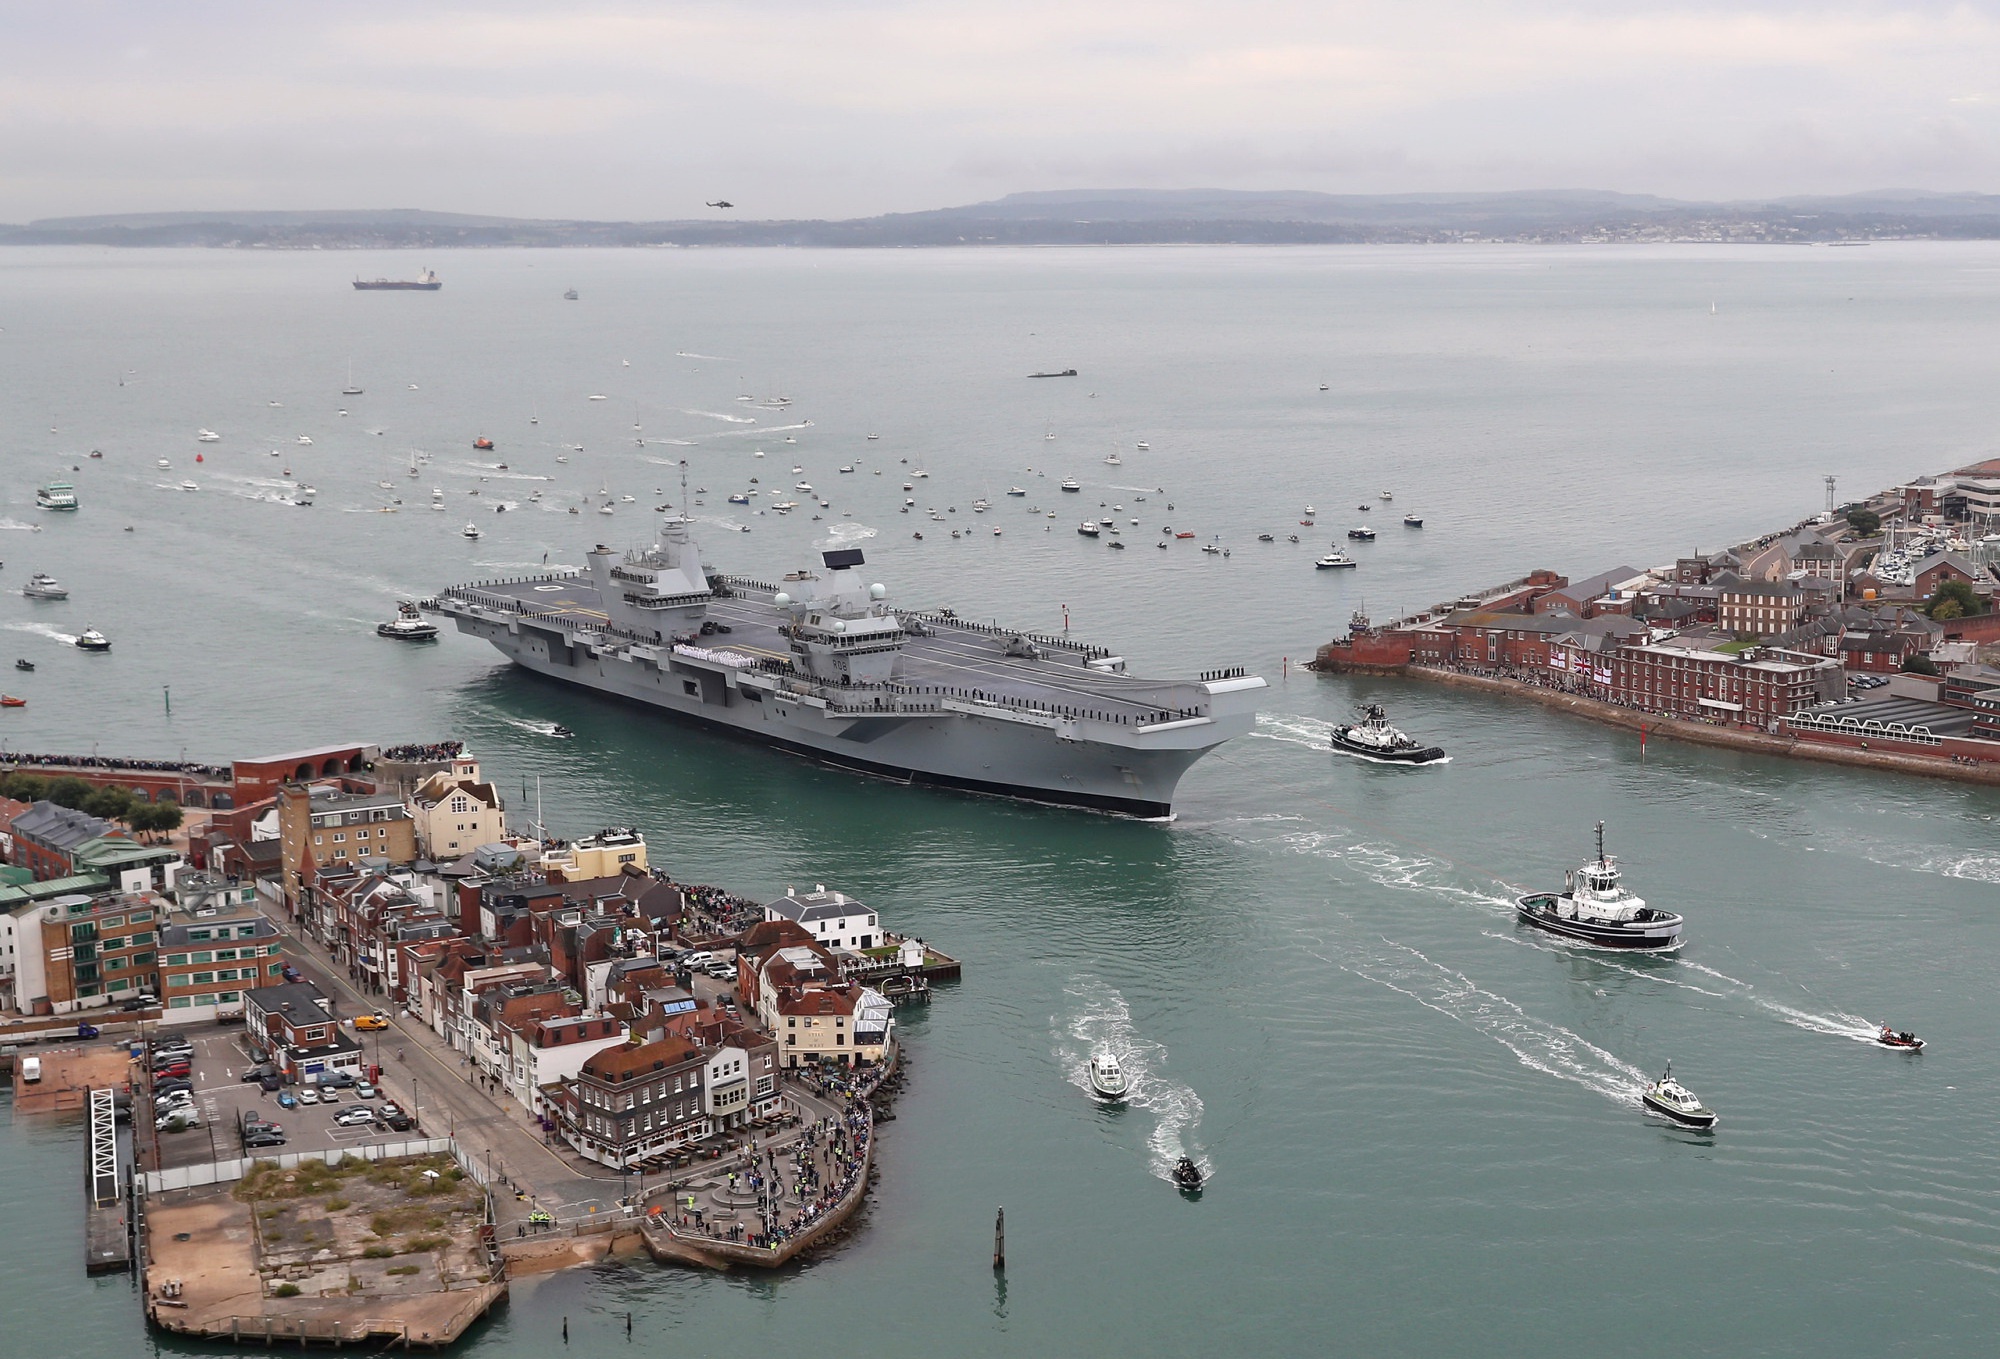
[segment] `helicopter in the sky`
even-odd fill
[[[710,202],[706,202],[705,205],[712,208],[723,209],[729,209],[734,207],[734,204],[726,200],[717,200]]]

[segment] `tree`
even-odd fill
[[[135,806],[135,799],[129,790],[114,785],[97,788],[83,800],[81,809],[91,815],[110,820],[125,820]]]
[[[179,804],[170,798],[163,797],[150,806],[150,829],[157,832],[171,832],[180,828],[184,821],[183,812]]]
[[[0,793],[10,798],[30,803],[42,800],[47,797],[48,781],[40,776],[16,771],[0,780]]]
[[[1926,603],[1925,610],[1935,621],[1974,616],[1984,611],[1984,604],[1969,582],[1961,579],[1949,579],[1942,582]]]
[[[63,776],[52,780],[45,791],[47,799],[61,806],[79,810],[96,790],[92,784],[76,776]]]
[[[1935,676],[1940,673],[1936,665],[1923,653],[1913,653],[1903,659],[1901,667],[1903,672],[1929,676]]]
[[[1881,528],[1881,519],[1878,513],[1857,505],[1846,512],[1846,521],[1857,536],[1865,538],[1874,536]]]

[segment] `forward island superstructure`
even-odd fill
[[[1128,674],[1122,658],[1067,637],[1035,636],[958,618],[950,611],[899,611],[888,604],[885,586],[863,582],[856,548],[824,552],[822,572],[794,572],[779,585],[715,573],[703,566],[684,519],[668,518],[651,547],[623,553],[601,545],[589,553],[586,572],[484,582],[447,589],[432,606],[530,671],[631,700],[830,763],[898,780],[1156,819],[1170,817],[1178,779],[1202,754],[1251,729],[1265,681],[1236,668],[1211,671],[1194,680],[1145,679]]]

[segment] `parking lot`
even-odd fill
[[[153,1129],[151,1091],[141,1098],[149,1116],[134,1125],[140,1137],[156,1137],[161,1169],[243,1155],[240,1114],[247,1109],[282,1129],[286,1140],[283,1146],[253,1149],[263,1155],[332,1149],[417,1135],[389,1130],[378,1118],[357,1126],[339,1126],[334,1119],[341,1110],[363,1105],[379,1114],[385,1096],[364,1101],[351,1089],[319,1091],[311,1087],[287,1086],[276,1093],[242,1077],[254,1064],[241,1026],[207,1026],[161,1031],[160,1039],[184,1036],[192,1042],[192,1096],[201,1124],[175,1133]],[[313,1101],[285,1108],[285,1100],[303,1100],[309,1090]]]

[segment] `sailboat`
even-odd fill
[[[348,367],[348,377],[346,386],[342,390],[342,396],[350,396],[363,394],[363,389],[355,385],[352,374],[352,361],[350,356]]]

